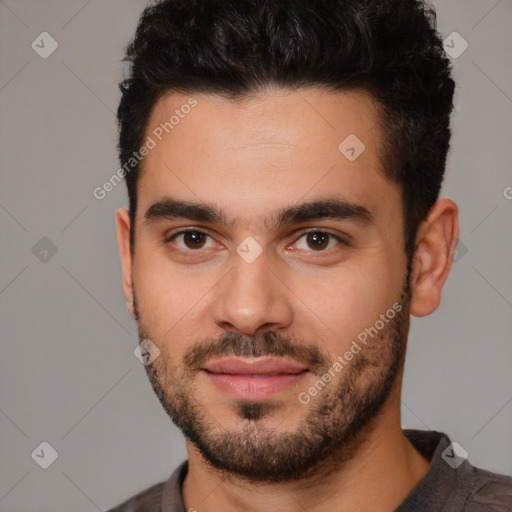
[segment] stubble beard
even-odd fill
[[[351,458],[359,446],[373,429],[379,413],[389,398],[394,385],[403,367],[409,324],[410,294],[407,281],[399,301],[402,308],[354,357],[325,388],[306,405],[302,405],[293,394],[293,408],[307,412],[294,431],[280,431],[279,425],[269,428],[265,419],[281,413],[286,420],[286,402],[267,400],[250,402],[238,401],[232,412],[240,422],[240,427],[226,429],[215,417],[216,404],[201,404],[194,397],[194,386],[199,362],[226,355],[253,356],[266,355],[291,357],[317,368],[319,375],[334,364],[316,344],[298,344],[285,336],[268,331],[252,339],[230,331],[219,340],[212,340],[195,344],[178,366],[165,348],[173,343],[163,344],[153,339],[147,330],[142,329],[144,322],[135,304],[140,341],[149,338],[160,348],[161,354],[152,364],[144,367],[154,391],[168,415],[185,436],[199,451],[207,464],[218,473],[256,483],[277,483],[294,481],[329,471]]]

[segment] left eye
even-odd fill
[[[332,248],[330,245],[330,241],[333,239],[338,243],[335,245],[344,244],[344,241],[339,237],[327,232],[317,231],[308,231],[310,232],[303,233],[298,240],[305,238],[307,245],[315,251],[324,251],[325,249]],[[305,249],[299,247],[299,249],[308,250],[307,248]],[[299,244],[297,242],[297,247]]]

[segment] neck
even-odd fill
[[[325,463],[315,475],[301,480],[276,484],[265,484],[248,482],[228,473],[220,473],[209,466],[204,460],[196,447],[187,441],[188,462],[188,472],[182,487],[182,494],[186,510],[199,510],[203,512],[212,512],[220,510],[231,512],[242,510],[249,512],[261,512],[271,510],[279,510],[285,512],[321,512],[335,510],[339,512],[357,511],[387,512],[395,510],[427,472],[430,463],[419,454],[403,434],[400,424],[400,393],[393,389],[390,398],[369,428],[361,432],[353,444],[349,458],[344,454],[333,453],[332,460]]]

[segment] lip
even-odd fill
[[[271,397],[294,386],[296,387],[309,371],[307,367],[287,360],[264,357],[253,358],[229,357],[210,362],[202,370],[208,380],[220,390],[227,394],[243,400],[259,400]]]
[[[280,358],[260,357],[226,357],[211,362],[205,365],[202,369],[215,374],[248,375],[277,374],[297,374],[305,370],[309,370],[307,366],[298,364],[291,361]]]

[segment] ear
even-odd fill
[[[116,216],[117,238],[122,267],[122,283],[124,294],[128,303],[133,303],[132,262],[132,257],[130,249],[130,219],[128,210],[125,208],[119,208],[116,212]],[[128,310],[132,316],[135,317],[133,308],[129,307]]]
[[[451,268],[459,236],[458,208],[455,202],[446,198],[438,200],[432,207],[426,220],[420,225],[416,239],[416,250],[414,256],[411,283],[411,303],[410,314],[419,317],[428,315],[435,311],[441,302],[441,291]]]

